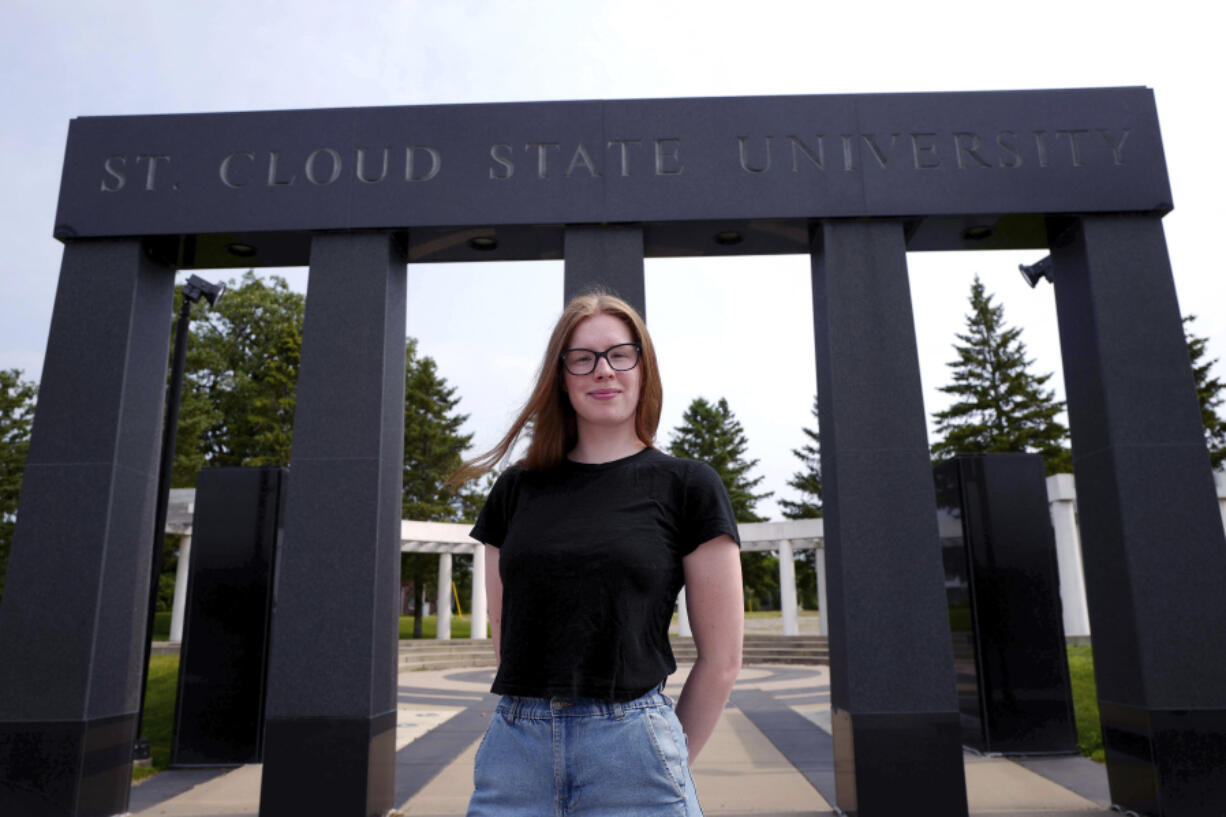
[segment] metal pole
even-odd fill
[[[168,389],[166,412],[163,431],[162,454],[158,482],[154,532],[153,555],[151,562],[151,582],[149,590],[144,657],[142,668],[140,703],[137,713],[137,738],[134,748],[134,760],[149,759],[151,751],[149,741],[140,734],[142,725],[145,698],[162,561],[171,476],[174,462],[178,414],[180,402],[182,380],[185,366],[185,354],[192,301],[185,296],[181,306],[175,339],[173,363]]]

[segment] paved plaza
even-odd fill
[[[823,666],[760,665],[743,668],[724,718],[694,766],[694,778],[707,816],[822,817],[834,814],[834,772],[829,720],[829,670]],[[400,673],[395,804],[405,817],[452,817],[464,814],[471,788],[473,756],[497,699],[488,692],[494,670],[485,668]],[[971,814],[998,817],[1087,817],[1106,813],[1108,806],[1105,768],[1081,757],[1021,761],[967,754],[965,760]],[[133,787],[131,811],[137,817],[252,817],[258,813],[260,766],[251,765],[229,770],[169,770]],[[670,680],[666,692],[676,696],[690,667],[683,665]],[[914,815],[927,815],[922,803],[915,803]]]

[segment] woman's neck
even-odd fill
[[[580,463],[597,464],[617,460],[637,453],[648,446],[634,434],[633,429],[627,429],[625,433],[612,434],[606,433],[584,433],[581,428],[578,441],[575,446],[567,455],[568,459]]]

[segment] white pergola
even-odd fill
[[[450,639],[452,564],[454,554],[472,555],[473,562],[471,639],[484,639],[487,624],[484,548],[468,536],[471,525],[404,520],[401,527],[402,552],[439,554],[437,639]],[[827,635],[826,570],[822,519],[740,524],[738,528],[743,550],[778,552],[784,635],[798,635],[798,609],[793,555],[797,550],[815,549],[820,634]],[[1047,478],[1048,506],[1055,535],[1065,636],[1088,636],[1090,632],[1083,577],[1074,485],[1072,474],[1060,474]],[[166,531],[183,536],[177,572],[169,639],[174,643],[181,639],[186,598],[195,489],[172,489]],[[1226,471],[1214,473],[1224,524],[1226,520]],[[961,536],[960,526],[948,519],[939,519],[941,538]],[[678,602],[681,635],[690,635],[683,590]]]
[[[486,638],[485,557],[484,547],[467,535],[472,525],[451,523],[406,521],[402,521],[402,552],[439,554],[438,596],[437,601],[438,621],[436,638],[443,640],[450,638],[452,556],[456,554],[471,555],[473,559],[471,607],[472,613],[471,639]],[[799,635],[797,598],[793,554],[796,550],[817,549],[817,586],[820,610],[825,609],[824,551],[822,547],[822,520],[814,519],[782,522],[749,523],[738,526],[743,549],[749,551],[778,551],[784,635]],[[683,591],[678,601],[681,635],[690,636]],[[819,633],[826,634],[826,623],[823,615],[819,620]]]

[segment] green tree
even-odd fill
[[[474,507],[479,507],[478,489],[462,490],[453,495],[444,484],[447,477],[460,466],[464,452],[471,444],[472,435],[460,432],[469,415],[457,413],[460,397],[440,374],[433,358],[418,355],[416,341],[410,338],[406,344],[405,426],[402,507],[403,518],[421,521],[459,521],[475,519]],[[402,584],[412,584],[414,591],[414,637],[421,637],[423,604],[427,593],[436,593],[438,557],[434,554],[402,553]],[[453,559],[453,577],[461,598],[468,598],[471,586],[471,561],[465,558]]]
[[[1226,387],[1219,377],[1211,377],[1211,369],[1219,360],[1205,360],[1207,339],[1192,334],[1190,327],[1196,319],[1196,315],[1188,315],[1183,319],[1185,335],[1192,367],[1207,445],[1213,467],[1220,468],[1226,459],[1226,423],[1217,412],[1217,408],[1226,400],[1223,391]]]
[[[773,495],[772,491],[755,495],[754,490],[765,478],[759,476],[751,478],[748,473],[757,466],[758,460],[745,460],[748,441],[741,425],[723,397],[713,404],[700,396],[693,400],[683,415],[682,424],[673,430],[668,447],[669,453],[677,457],[704,461],[716,470],[728,491],[736,521],[741,522],[767,521],[755,512],[756,503]]]
[[[0,370],[0,597],[2,597],[9,553],[14,530],[23,475],[28,452],[37,388],[34,383],[22,381],[20,369]]]
[[[1027,358],[1025,345],[1020,339],[1021,329],[1006,327],[1002,306],[993,303],[977,275],[971,287],[971,310],[966,319],[967,333],[955,335],[962,343],[954,345],[958,358],[947,364],[952,370],[952,383],[939,389],[955,397],[955,402],[945,410],[933,414],[940,439],[932,445],[932,457],[943,462],[960,453],[1027,452],[1042,454],[1048,474],[1072,471],[1071,455],[1067,446],[1068,429],[1056,419],[1065,407],[1045,385],[1053,374],[1035,375],[1028,370],[1034,361]]]
[[[821,473],[818,398],[815,396],[811,411],[815,424],[813,428],[803,428],[802,431],[807,439],[806,445],[791,451],[801,462],[803,470],[795,472],[787,484],[801,494],[801,499],[797,501],[783,499],[778,501],[786,518],[793,519],[820,518],[822,514],[821,496],[822,492],[822,478]]]
[[[263,280],[248,271],[239,282],[230,281],[225,295],[212,310],[196,306],[188,346],[173,484],[185,487],[193,486],[198,470],[206,466],[289,465],[306,300],[278,276]],[[451,497],[442,482],[459,464],[472,435],[459,432],[468,417],[454,411],[460,400],[429,357],[418,357],[416,340],[406,339],[405,429],[402,510],[405,518],[426,521],[453,521],[474,516],[475,489]],[[423,593],[433,591],[437,574],[437,555],[407,553],[402,561],[402,581],[415,584],[419,612]],[[472,584],[468,560],[456,559],[453,575],[463,594]],[[173,565],[173,552],[165,563]]]
[[[172,484],[176,487],[192,487],[201,467],[289,465],[292,430],[306,296],[290,290],[285,280],[275,276],[263,281],[249,270],[238,284],[230,280],[224,297],[212,308],[195,306],[188,344]],[[176,295],[176,315],[180,302],[181,290]]]
[[[798,501],[784,499],[779,501],[784,517],[790,519],[803,519],[820,518],[822,514],[822,479],[821,472],[818,399],[815,395],[812,411],[815,427],[801,429],[807,439],[806,445],[791,451],[801,462],[803,470],[795,472],[787,484],[798,492],[802,498]],[[817,593],[816,548],[797,552],[795,559],[796,581],[801,604],[810,609],[817,609]]]
[[[749,473],[759,461],[746,459],[748,441],[741,425],[723,397],[713,404],[700,396],[694,399],[683,415],[682,424],[673,430],[667,450],[674,456],[706,462],[714,468],[728,492],[736,522],[758,522],[766,520],[755,512],[756,503],[771,496],[772,492],[754,493],[754,489],[762,482],[763,476],[750,477]],[[746,604],[752,610],[763,604],[771,604],[778,595],[777,558],[766,552],[741,552]]]

